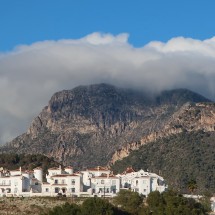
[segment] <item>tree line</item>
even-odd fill
[[[210,201],[205,197],[198,201],[191,198],[186,198],[179,194],[173,191],[168,191],[161,193],[157,191],[151,192],[146,199],[137,193],[129,190],[121,190],[116,197],[111,200],[95,197],[87,199],[80,205],[73,203],[72,204],[66,203],[64,205],[55,207],[47,213],[41,215],[207,215],[210,210]]]

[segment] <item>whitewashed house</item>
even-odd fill
[[[47,182],[43,182],[42,185],[42,192],[44,195],[48,195],[55,196],[58,194],[67,195],[67,196],[71,195],[75,195],[79,196],[81,191],[83,191],[82,174],[77,173],[73,174],[73,168],[69,166],[63,170],[60,165],[59,168],[56,167],[48,169],[48,173],[46,176]]]
[[[107,196],[112,197],[116,195],[120,188],[120,182],[119,178],[113,175],[109,169],[105,167],[97,166],[98,167],[86,169],[85,171],[81,171],[81,172],[83,175],[83,181],[84,189],[83,191],[87,192],[92,196]]]
[[[149,193],[153,191],[157,191],[161,192],[165,191],[166,188],[167,190],[167,186],[166,186],[163,178],[154,173],[145,172],[144,170],[140,170],[137,172],[134,171],[132,167],[128,167],[125,172],[121,173],[123,174],[118,174],[117,177],[119,177],[121,181],[121,188],[128,189],[129,189],[145,196],[148,196]]]
[[[37,168],[32,171],[23,171],[20,166],[20,168],[16,170],[7,171],[9,170],[7,170],[1,169],[0,174],[0,195],[2,196],[8,194],[13,194],[14,196],[18,195],[22,195],[22,193],[30,192],[41,193],[42,189],[42,170],[41,168]]]
[[[99,176],[95,176],[91,178],[91,184],[92,194],[95,196],[100,196],[100,197],[104,196],[108,197],[112,197],[116,195],[116,193],[118,193],[120,189],[120,178],[110,174],[102,174]]]
[[[24,171],[20,168],[16,170],[8,170],[0,169],[0,196],[55,196],[59,195],[74,196],[100,196],[113,197],[122,189],[130,189],[146,196],[152,191],[158,190],[159,192],[163,192],[166,188],[163,178],[153,173],[146,172],[142,170],[136,172],[131,168],[127,168],[126,171],[121,174],[115,175],[107,168],[99,166],[95,168],[86,169],[85,171],[78,172],[74,172],[71,166],[63,168],[60,166],[48,169],[48,173],[44,182],[43,179],[43,171],[40,167],[36,168],[32,171]]]

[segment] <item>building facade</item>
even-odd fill
[[[136,172],[131,168],[127,168],[126,171],[121,174],[115,175],[107,168],[99,166],[95,168],[86,169],[86,171],[74,172],[71,166],[63,168],[60,166],[48,169],[48,173],[43,182],[43,171],[40,167],[36,168],[32,171],[23,171],[21,167],[16,170],[8,170],[0,169],[0,196],[55,196],[59,195],[72,196],[82,196],[91,197],[95,196],[102,197],[113,197],[122,189],[129,189],[143,195],[147,196],[151,192],[157,190],[162,193],[167,188],[162,177],[154,173],[146,172],[142,170]]]
[[[164,179],[160,176],[154,173],[146,172],[144,170],[140,170],[136,172],[130,167],[128,167],[125,172],[116,176],[120,178],[120,187],[125,189],[129,189],[145,196],[148,196],[149,193],[153,191],[157,191],[162,192],[166,190],[167,189],[167,185],[165,184]]]

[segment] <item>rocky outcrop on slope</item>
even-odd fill
[[[187,129],[187,123],[180,118],[180,116],[184,118],[186,114],[190,114],[190,108],[202,107],[195,102],[207,102],[210,101],[201,96],[188,90],[178,90],[166,91],[155,97],[150,97],[141,92],[132,90],[119,88],[105,84],[97,84],[99,85],[81,86],[71,90],[65,90],[54,94],[46,107],[42,111],[33,121],[26,133],[16,138],[10,143],[1,148],[1,152],[6,152],[29,153],[33,154],[38,153],[53,157],[59,162],[72,165],[79,168],[89,166],[102,165],[106,165],[116,151],[124,147],[129,147],[126,152],[138,148],[138,144],[145,144],[153,139],[174,133],[183,129]],[[194,121],[199,120],[204,124],[210,124],[209,119],[203,118],[203,114],[196,113]],[[195,105],[186,106],[187,103]]]
[[[211,132],[215,131],[215,103],[195,103],[191,104],[187,103],[184,105],[170,117],[163,129],[153,132],[148,135],[142,137],[139,141],[130,143],[118,150],[113,154],[112,158],[109,163],[109,165],[113,165],[116,161],[121,160],[129,155],[132,151],[137,150],[143,145],[171,135],[178,134],[184,131],[188,131],[188,132],[201,130],[205,132]]]

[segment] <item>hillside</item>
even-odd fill
[[[215,132],[205,132],[201,131],[189,132],[185,131],[179,134],[170,136],[142,146],[137,150],[130,153],[128,157],[116,162],[112,167],[112,169],[115,173],[124,171],[128,165],[137,170],[142,169],[151,171],[162,175],[166,180],[168,185],[172,188],[184,192],[188,192],[188,182],[193,179],[196,180],[198,188],[197,192],[201,193],[208,190],[211,192],[215,192],[215,141]]]
[[[190,132],[194,131],[215,132],[215,103],[186,103],[182,106],[169,117],[168,121],[165,121],[166,124],[160,129],[156,130],[152,130],[148,135],[144,135],[139,141],[132,142],[122,147],[113,154],[112,158],[109,163],[111,165],[118,160],[120,160],[128,156],[131,151],[138,150],[141,146],[149,143],[169,136],[175,134],[179,134],[185,131]],[[156,122],[163,120],[158,118]]]
[[[75,201],[78,205],[79,204],[83,201],[77,199],[69,198],[64,198],[44,197],[28,197],[26,198],[1,198],[0,201],[0,206],[1,210],[0,214],[3,215],[40,215],[48,213],[50,210],[57,206],[61,206],[65,204],[66,202],[70,203],[74,203]]]
[[[162,92],[160,95],[150,96],[140,91],[119,88],[105,84],[97,84],[99,85],[83,86],[78,87],[71,90],[65,90],[54,94],[47,105],[38,116],[34,119],[26,133],[14,139],[13,141],[1,148],[1,152],[13,152],[20,153],[43,154],[49,157],[54,157],[56,161],[79,168],[95,166],[96,165],[106,165],[111,159],[113,164],[117,159],[121,159],[129,154],[133,150],[137,150],[141,145],[169,135],[182,132],[184,129],[192,131],[202,129],[206,131],[214,130],[214,116],[210,117],[214,112],[214,106],[210,103],[199,105],[195,102],[209,102],[209,100],[195,93],[185,89],[174,90]]]
[[[47,172],[47,169],[53,167],[59,166],[59,163],[55,162],[53,158],[49,158],[43,155],[20,154],[13,154],[9,153],[7,154],[1,154],[0,157],[0,167],[3,167],[4,169],[13,170],[17,169],[21,167],[22,167],[22,170],[32,170],[37,167],[41,167],[43,169],[44,177]]]

